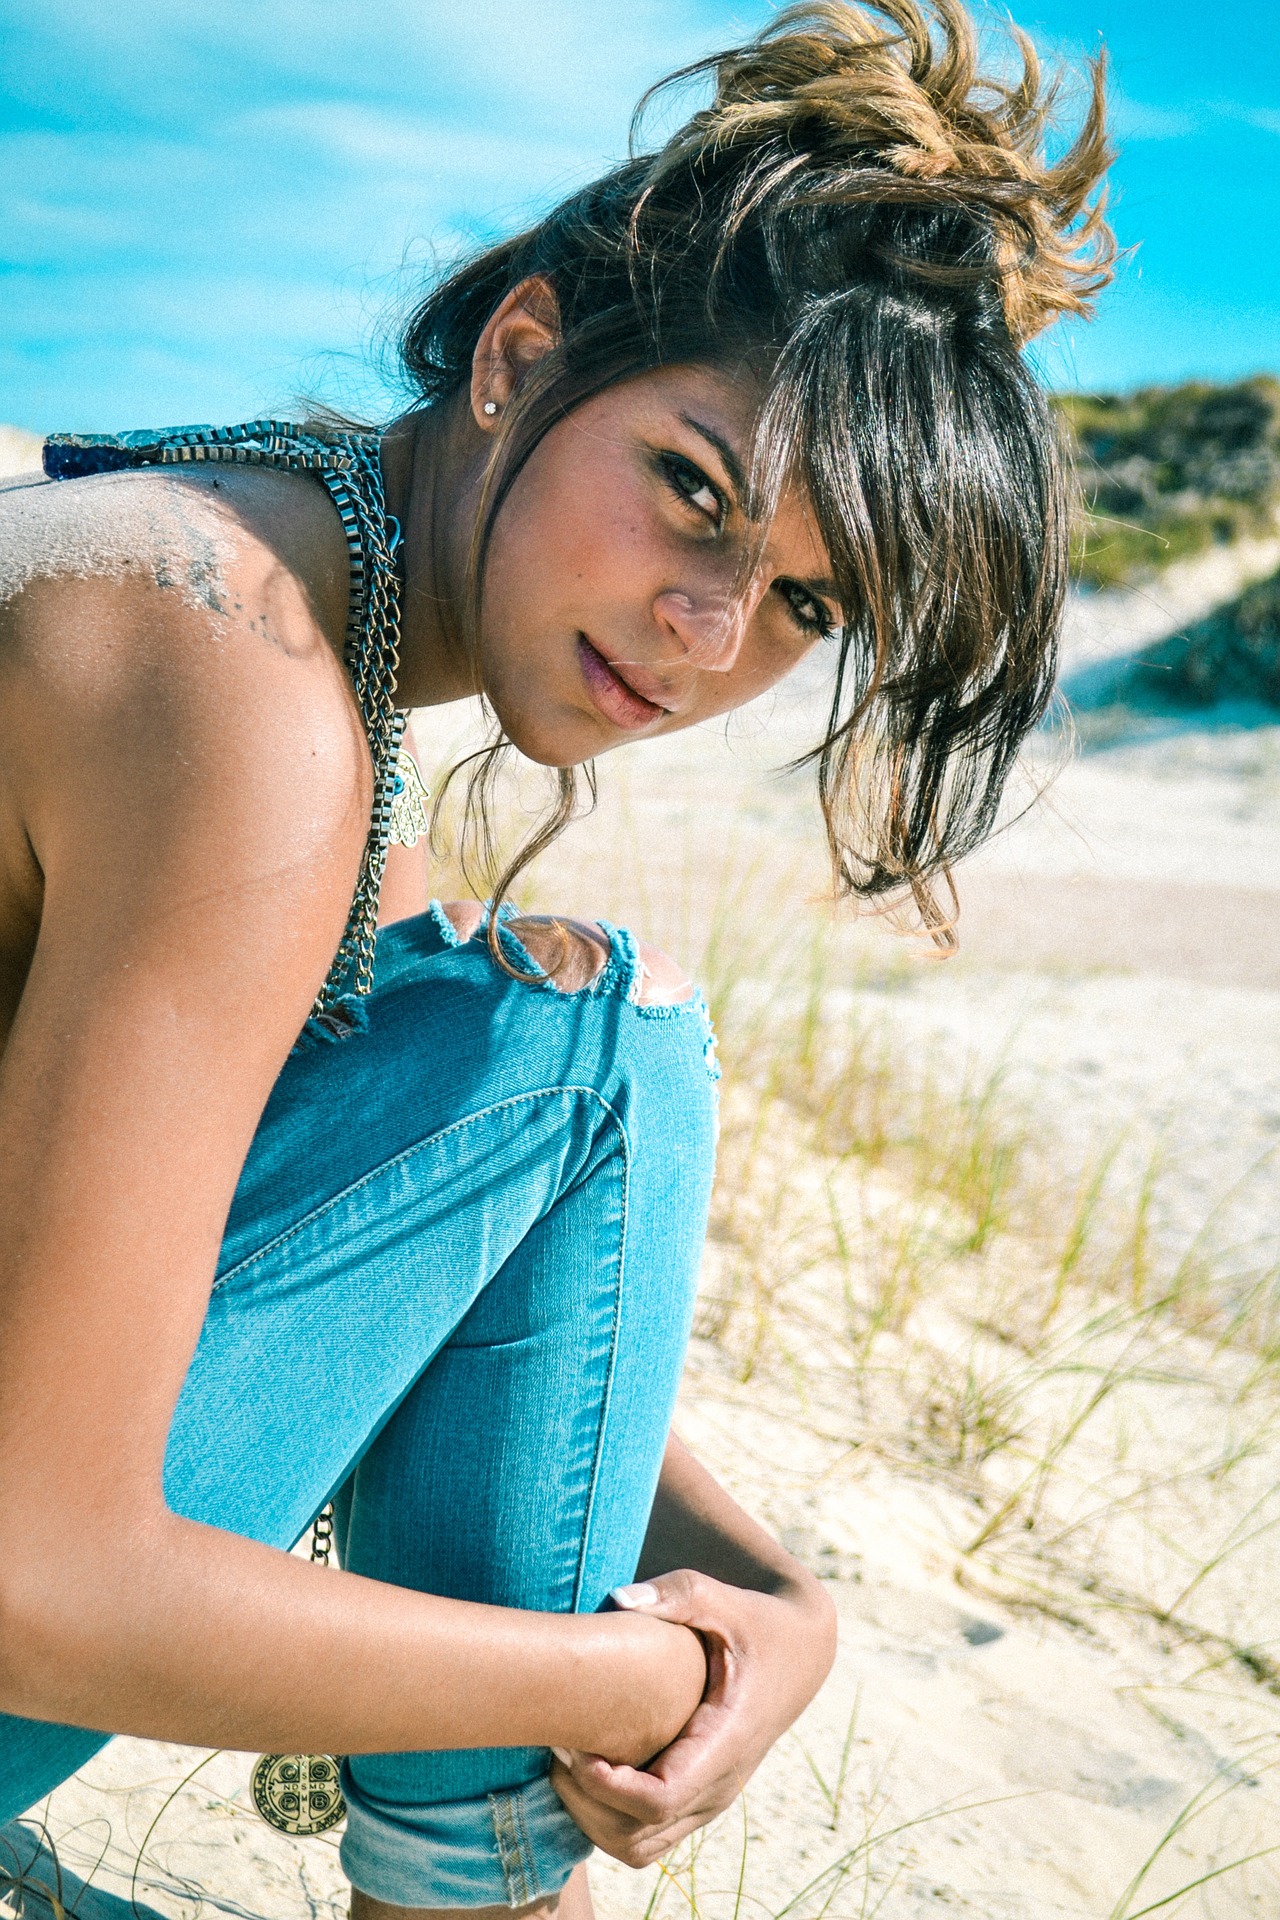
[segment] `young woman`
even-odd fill
[[[724,1807],[824,1678],[834,1647],[828,1599],[667,1433],[690,1316],[712,1162],[714,1069],[705,1012],[675,962],[609,927],[434,905],[372,933],[394,811],[415,799],[397,716],[482,691],[507,743],[560,774],[559,823],[593,755],[728,711],[762,692],[817,645],[833,649],[835,704],[815,760],[840,891],[874,897],[905,887],[944,940],[930,881],[986,832],[1014,753],[1048,698],[1064,578],[1065,495],[1050,418],[1019,349],[1057,311],[1082,311],[1105,276],[1100,79],[1076,144],[1047,165],[1040,76],[982,80],[960,0],[887,0],[876,14],[824,0],[708,65],[715,99],[676,134],[437,285],[407,327],[404,360],[421,402],[380,436],[255,426],[49,445],[46,481],[4,495],[0,698],[0,1817],[26,1809],[117,1732],[224,1747],[342,1754],[353,1911],[589,1908],[580,1865],[593,1844],[642,1864]],[[335,1498],[342,1571],[318,1569],[285,1552]]]

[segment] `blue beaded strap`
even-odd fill
[[[268,419],[225,427],[197,426],[112,435],[55,435],[46,440],[42,460],[47,476],[60,480],[145,467],[222,462],[314,473],[327,490],[341,519],[348,546],[351,588],[343,655],[368,737],[374,776],[371,822],[352,905],[339,948],[312,1009],[311,1025],[323,1037],[338,1037],[362,1024],[350,995],[365,996],[372,986],[379,895],[390,840],[398,758],[408,715],[394,703],[400,640],[400,586],[396,560],[401,541],[400,524],[386,512],[378,433],[330,432]]]

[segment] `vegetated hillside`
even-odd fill
[[[1228,702],[1258,703],[1280,709],[1280,577],[1280,572],[1250,587],[1236,599],[1187,630],[1141,650],[1116,688],[1116,696],[1124,703],[1189,708],[1205,708]]]
[[[1074,447],[1087,510],[1076,543],[1076,566],[1083,585],[1115,586],[1217,544],[1273,530],[1280,507],[1280,379],[1261,375],[1227,386],[1205,382],[1142,389],[1130,394],[1068,394],[1056,400]]]

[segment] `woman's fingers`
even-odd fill
[[[598,1846],[631,1866],[646,1865],[731,1804],[767,1750],[810,1695],[830,1663],[833,1635],[827,1601],[816,1607],[808,1584],[775,1595],[727,1586],[709,1576],[683,1569],[615,1590],[614,1604],[694,1629],[707,1653],[704,1697],[676,1739],[644,1768],[613,1764],[599,1755],[559,1753],[551,1782],[576,1822]],[[805,1651],[811,1641],[817,1648],[810,1659]]]
[[[705,1824],[705,1815],[685,1819],[662,1831],[640,1835],[629,1845],[623,1863],[635,1869],[650,1866],[667,1854],[682,1840]]]
[[[552,1769],[551,1783],[574,1821],[596,1846],[631,1867],[648,1866],[720,1810],[718,1806],[681,1807],[677,1813],[660,1813],[650,1818],[637,1818],[600,1797],[594,1785],[589,1791],[576,1776],[575,1771],[558,1762]]]
[[[679,1624],[695,1625],[705,1630],[715,1630],[719,1610],[716,1604],[720,1582],[689,1569],[680,1569],[645,1581],[614,1589],[610,1596],[616,1606],[625,1611],[643,1611]]]
[[[708,1660],[705,1696],[675,1741],[644,1768],[613,1764],[599,1755],[560,1753],[552,1773],[552,1784],[576,1822],[599,1847],[630,1866],[646,1865],[730,1805],[786,1720],[778,1722],[779,1681],[787,1682],[789,1666],[785,1630],[793,1615],[790,1606],[780,1598],[725,1586],[708,1575],[682,1569],[614,1591],[617,1606],[690,1627],[700,1634]]]
[[[556,1758],[583,1790],[617,1811],[650,1822],[681,1816],[695,1805],[718,1813],[737,1792],[732,1717],[712,1702],[698,1707],[678,1739],[643,1769],[612,1763],[600,1755],[556,1752]]]
[[[552,1769],[552,1785],[564,1798],[563,1785],[571,1783],[574,1791],[591,1799],[598,1805],[639,1824],[650,1825],[661,1823],[686,1810],[680,1803],[681,1796],[657,1775],[625,1766],[614,1766],[597,1756],[574,1754],[569,1768],[561,1762]]]
[[[705,1764],[673,1765],[669,1776],[621,1766],[615,1767],[596,1756],[574,1755],[570,1767],[562,1763],[552,1768],[552,1785],[577,1818],[576,1808],[585,1802],[628,1829],[664,1829],[689,1817],[699,1822],[715,1817],[735,1800],[741,1784],[733,1769]],[[683,1754],[684,1741],[670,1751],[674,1759]]]
[[[571,1766],[553,1765],[550,1779],[557,1793],[589,1800],[606,1812],[636,1826],[659,1827],[694,1813],[710,1818],[731,1801],[737,1790],[732,1778],[667,1779],[625,1766],[615,1767],[595,1756],[574,1754]]]
[[[618,1859],[631,1864],[636,1842],[642,1834],[653,1831],[652,1823],[646,1826],[586,1791],[570,1769],[557,1761],[551,1772],[551,1785],[572,1818],[594,1844]]]

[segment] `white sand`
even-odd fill
[[[37,579],[121,579],[130,574],[147,573],[158,586],[175,588],[185,604],[225,613],[225,571],[233,553],[225,511],[201,476],[180,475],[171,470],[109,473],[83,477],[73,484],[22,484],[23,475],[0,489],[0,602],[10,598]]]

